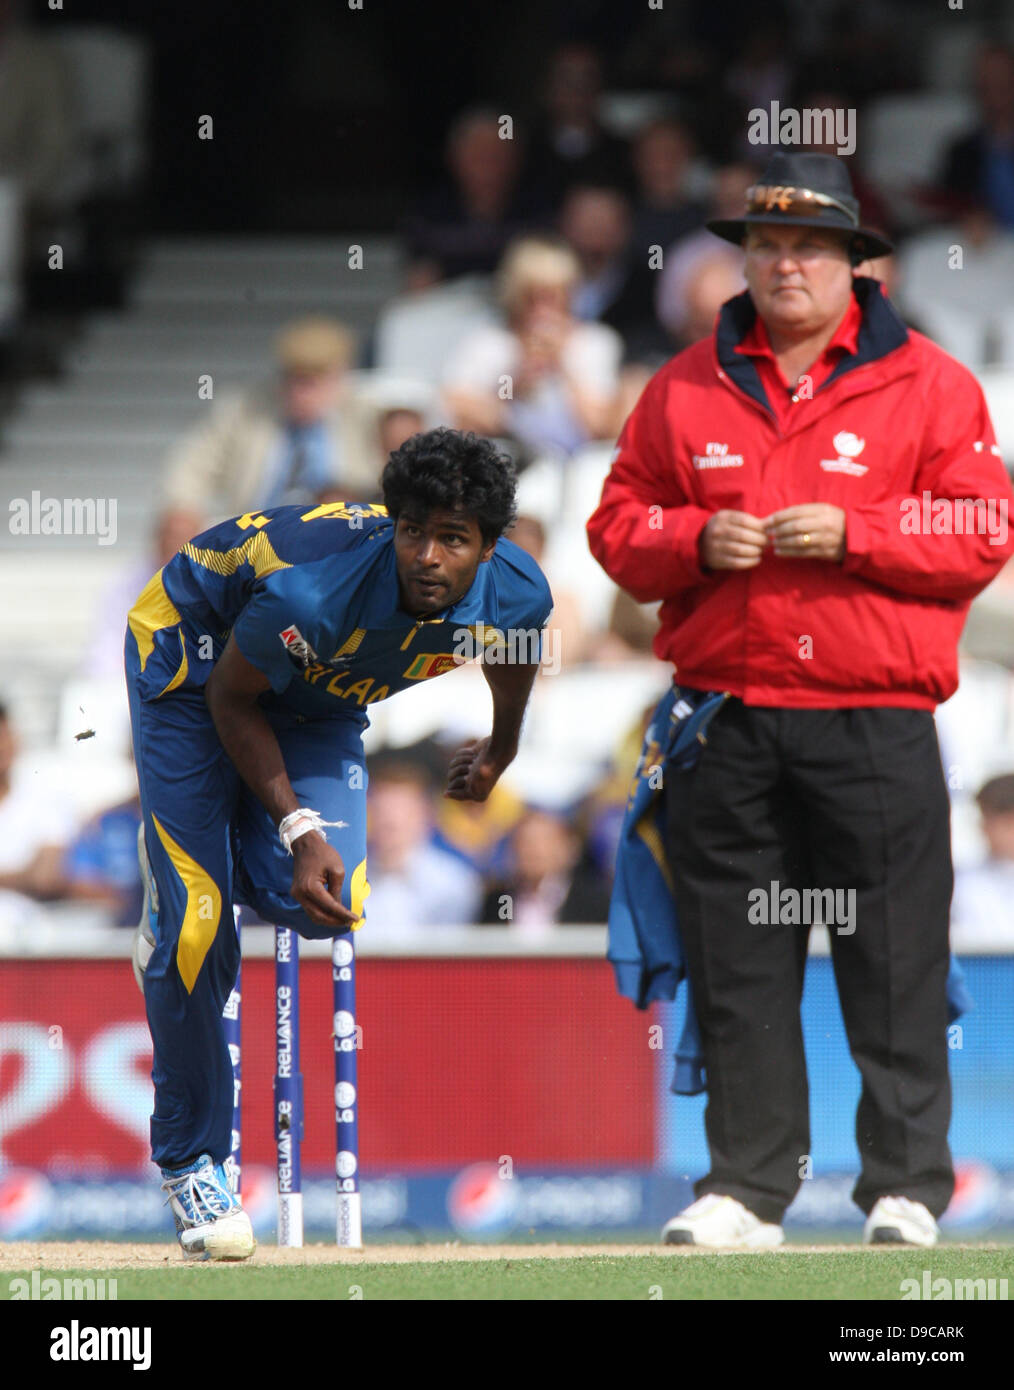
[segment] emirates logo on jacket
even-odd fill
[[[700,471],[708,469],[742,467],[744,462],[743,454],[729,453],[729,444],[717,442],[707,442],[705,455],[693,454],[692,459],[694,468]]]

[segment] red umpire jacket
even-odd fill
[[[748,292],[724,304],[713,336],[680,352],[652,378],[622,430],[599,506],[587,524],[590,549],[607,573],[638,601],[663,600],[654,649],[660,659],[673,662],[681,685],[729,692],[751,705],[814,708],[857,706],[935,707],[957,687],[957,645],[970,602],[1014,552],[1008,521],[1014,494],[997,448],[982,391],[972,374],[925,337],[906,328],[875,280],[858,277],[854,286],[862,317],[854,354],[845,354],[810,400],[801,400],[781,430],[751,358],[735,351],[757,318]],[[733,508],[762,518],[791,505],[829,502],[846,512],[846,552],[842,564],[781,558],[766,550],[758,567],[743,571],[701,571],[697,540],[712,513]]]

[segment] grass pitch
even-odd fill
[[[0,1246],[0,1299],[11,1298],[13,1281],[39,1271],[42,1278],[96,1278],[115,1279],[117,1300],[289,1300],[568,1301],[901,1300],[903,1280],[930,1278],[1003,1280],[1014,1286],[1014,1245],[943,1245],[931,1250],[790,1245],[769,1253],[707,1253],[684,1248],[613,1246],[387,1246],[349,1253],[324,1244],[297,1251],[261,1246],[250,1263],[183,1265],[173,1247],[116,1245],[36,1246]]]

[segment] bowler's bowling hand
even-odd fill
[[[498,756],[491,751],[491,738],[473,740],[456,751],[451,760],[444,795],[451,799],[485,801],[511,759]]]
[[[341,903],[340,897],[345,875],[344,863],[336,849],[314,831],[309,831],[294,839],[291,846],[294,862],[294,872],[291,895],[305,910],[313,922],[322,926],[331,926],[338,930],[347,930],[361,920]]]
[[[767,517],[763,523],[772,542],[775,555],[780,557],[811,559],[840,563],[844,557],[846,541],[846,512],[840,508],[826,503],[811,503],[789,507]]]
[[[733,510],[720,510],[711,517],[699,537],[698,546],[702,567],[713,570],[740,570],[752,568],[759,564],[769,538],[761,520],[747,513]]]

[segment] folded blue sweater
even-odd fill
[[[648,725],[621,828],[608,921],[608,958],[613,966],[618,991],[642,1010],[655,1000],[674,1000],[679,984],[686,979],[687,995],[684,1029],[675,1053],[675,1075],[670,1089],[676,1094],[695,1095],[707,1089],[699,1031],[686,969],[677,916],[671,872],[666,859],[666,803],[661,791],[666,768],[691,768],[700,756],[710,722],[728,697],[725,693],[682,690],[674,683],[660,701]],[[952,958],[947,984],[949,1018],[951,1022],[973,1007],[959,966]]]

